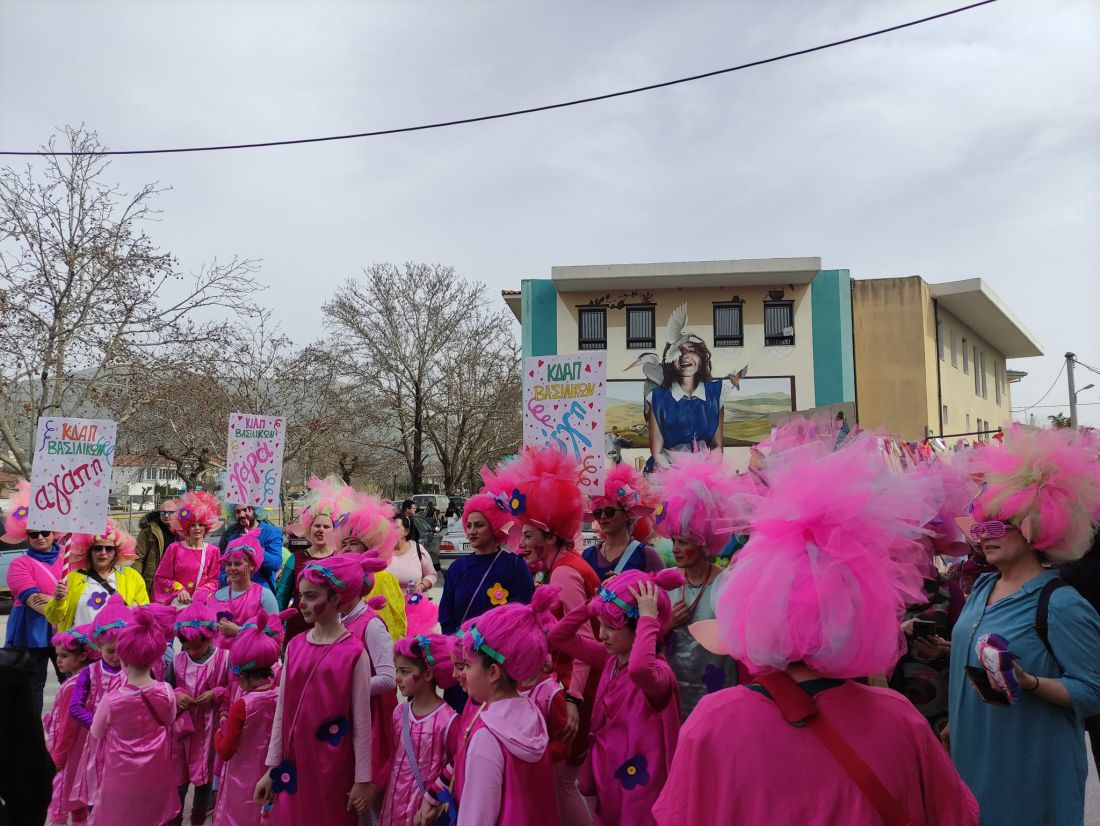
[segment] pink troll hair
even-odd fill
[[[984,488],[975,501],[972,518],[982,521],[998,519],[1014,524],[1034,548],[1058,563],[1079,559],[1088,551],[1100,512],[1100,462],[1090,447],[1090,440],[1068,429],[1037,429],[1014,425],[1007,430],[1003,445],[988,445],[976,452],[972,460],[972,470],[983,480]]]
[[[68,630],[55,633],[51,639],[51,645],[60,646],[73,653],[85,653],[89,661],[99,660],[101,656],[97,647],[92,638],[94,627],[90,624],[85,624]]]
[[[544,587],[537,588],[531,605],[512,603],[497,607],[463,624],[461,642],[464,657],[468,659],[478,654],[498,663],[510,679],[518,684],[530,682],[541,674],[549,657],[546,636],[538,616],[548,610],[548,602],[557,596],[553,592],[540,597]]]
[[[352,536],[368,549],[376,550],[384,563],[388,566],[398,541],[398,531],[394,521],[394,505],[372,495],[356,492],[352,508],[346,520],[339,529],[340,540]]]
[[[468,499],[464,507],[462,519],[464,526],[472,513],[480,513],[488,522],[498,542],[504,543],[515,520],[506,508],[506,502],[497,499],[484,491]]]
[[[653,512],[656,507],[658,499],[645,477],[642,473],[629,464],[621,463],[606,470],[603,492],[588,496],[588,506],[585,513],[590,514],[596,509],[619,506],[626,512],[632,524],[642,517]]]
[[[669,538],[684,537],[699,545],[708,556],[717,556],[729,542],[730,530],[723,530],[723,517],[728,513],[730,500],[750,483],[745,477],[739,477],[724,464],[721,453],[679,453],[674,455],[671,466],[658,472],[655,479],[659,503],[655,512],[657,533]]]
[[[938,511],[931,521],[924,527],[930,532],[926,542],[931,548],[932,553],[955,557],[968,555],[970,548],[967,538],[956,522],[957,518],[966,515],[979,489],[969,472],[969,458],[973,451],[942,456],[936,461],[919,465],[910,472],[927,474],[935,480]]]
[[[185,537],[193,525],[200,524],[204,526],[207,532],[213,531],[223,523],[220,517],[221,510],[219,503],[213,495],[206,491],[189,491],[179,498],[177,511],[171,520],[170,529],[178,536]]]
[[[431,673],[435,684],[446,690],[457,683],[453,675],[453,669],[450,659],[450,643],[448,638],[441,634],[412,635],[399,639],[394,645],[394,654],[415,663],[424,670]]]
[[[4,533],[0,539],[13,545],[27,539],[27,520],[29,511],[30,483],[26,480],[20,480],[17,484],[16,491],[10,501],[11,511],[6,516],[4,526]]]
[[[584,509],[584,499],[579,487],[580,467],[573,458],[553,448],[536,449],[526,446],[517,457],[500,465],[494,471],[483,467],[481,471],[485,490],[504,502],[507,511],[513,519],[512,540],[518,541],[518,533],[524,524],[528,524],[554,536],[567,546],[572,546],[580,530]]]
[[[385,563],[375,554],[365,553],[363,554],[339,554],[307,564],[297,578],[299,583],[303,580],[326,587],[330,592],[338,595],[338,608],[341,613],[346,613],[361,597],[372,589],[374,580],[373,574],[385,568]]]
[[[309,490],[305,499],[303,508],[297,521],[307,533],[316,516],[328,516],[336,529],[340,529],[348,519],[349,511],[354,507],[355,491],[333,475],[325,478],[311,477],[308,483]]]
[[[212,640],[218,632],[218,625],[213,608],[209,604],[209,591],[198,591],[192,602],[182,609],[175,618],[174,629],[176,634],[182,641],[191,642],[202,640]]]
[[[922,574],[929,560],[919,540],[941,504],[935,479],[924,473],[891,473],[879,452],[874,435],[851,435],[840,450],[824,453],[814,444],[788,450],[769,461],[767,489],[747,508],[747,521],[735,528],[750,537],[729,569],[718,579],[716,603],[717,626],[727,652],[754,673],[785,669],[799,661],[829,677],[850,678],[889,673],[907,647],[899,624],[907,605],[923,603]]]
[[[133,621],[133,610],[128,607],[120,594],[116,593],[110,596],[91,624],[92,629],[91,638],[98,647],[116,642],[120,631]]]
[[[70,564],[72,569],[76,570],[87,567],[90,563],[88,552],[91,546],[105,540],[113,542],[118,549],[116,565],[131,561],[136,558],[136,539],[118,526],[108,517],[105,531],[99,534],[72,534],[70,538]]]
[[[253,670],[270,669],[279,660],[284,630],[279,615],[270,615],[262,609],[258,614],[241,625],[239,632],[232,640],[229,649],[230,666],[237,675]]]
[[[658,621],[662,635],[667,633],[671,622],[671,603],[667,591],[683,586],[685,579],[680,569],[670,568],[651,574],[636,570],[626,570],[603,583],[588,605],[590,615],[599,619],[612,628],[622,628],[636,621],[638,617],[636,598],[630,593],[631,588],[636,590],[641,583],[650,582],[657,586]]]
[[[117,653],[123,664],[134,667],[150,668],[164,656],[166,645],[171,638],[174,609],[168,606],[154,604],[140,606],[134,609],[132,622],[119,632],[117,643]]]
[[[263,551],[260,539],[261,527],[258,525],[245,533],[229,542],[221,558],[222,564],[233,558],[239,558],[252,563],[254,570],[258,570],[263,564]]]

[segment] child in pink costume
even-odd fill
[[[272,668],[278,661],[281,649],[282,630],[280,620],[261,611],[254,620],[243,623],[230,648],[230,667],[240,688],[240,694],[232,703],[224,726],[215,733],[215,748],[222,763],[213,826],[260,826],[262,813],[261,803],[254,798],[256,778],[263,774],[276,707],[277,687]]]
[[[549,636],[550,645],[603,669],[593,711],[590,754],[581,772],[581,792],[595,796],[595,824],[653,824],[652,805],[663,787],[675,748],[680,721],[678,688],[671,667],[659,651],[671,621],[671,603],[665,591],[683,585],[683,576],[676,568],[652,574],[629,569],[605,582],[589,605],[576,608],[555,625]],[[593,615],[600,621],[600,644],[584,641],[574,633]]]
[[[154,602],[182,607],[190,603],[199,591],[212,592],[217,589],[220,569],[219,549],[215,545],[205,542],[205,536],[221,524],[220,506],[211,494],[201,491],[186,493],[179,501],[179,507],[169,526],[179,538],[167,547],[154,575]]]
[[[229,652],[214,647],[212,641],[217,634],[217,625],[203,593],[179,614],[173,627],[183,650],[173,658],[172,681],[178,712],[172,730],[172,756],[182,805],[190,784],[195,787],[191,816],[191,824],[202,824],[206,819],[213,776],[214,732],[218,709],[228,698]],[[182,822],[182,813],[176,823]]]
[[[374,569],[372,557],[347,553],[308,563],[298,577],[298,608],[310,629],[289,641],[266,763],[271,770],[256,785],[256,799],[273,803],[274,823],[284,826],[311,823],[354,826],[367,808],[367,786],[371,779],[370,661],[360,640],[340,625],[340,611],[348,612],[368,588],[367,575]]]
[[[169,730],[175,711],[175,701],[170,685],[152,679],[150,668],[163,653],[170,635],[173,610],[151,604],[135,609],[132,623],[119,632],[117,648],[126,676],[122,685],[111,691],[96,709],[90,736],[107,744],[101,796],[91,813],[90,826],[152,826],[166,823],[176,815],[180,807],[172,767]]]
[[[229,542],[219,561],[227,574],[227,585],[215,591],[210,603],[221,634],[216,640],[217,646],[228,648],[232,637],[240,626],[250,618],[256,617],[262,609],[263,586],[251,581],[251,574],[263,565],[263,551],[259,537],[260,529],[258,527]]]
[[[386,791],[381,807],[381,826],[412,826],[424,795],[440,776],[451,759],[447,749],[448,737],[457,715],[438,695],[436,686],[444,688],[454,684],[453,670],[447,653],[449,646],[446,638],[439,635],[419,635],[400,639],[395,646],[395,663],[399,690],[410,701],[393,710],[389,724],[397,749],[390,759],[378,767],[369,789],[372,800],[382,788]]]
[[[89,636],[101,656],[76,676],[69,708],[70,715],[84,730],[90,730],[95,712],[109,692],[122,684],[124,676],[116,647],[119,633],[133,621],[133,613],[119,594],[110,597],[97,616]],[[75,768],[71,796],[86,806],[94,806],[97,802],[106,755],[106,743],[86,737]]]
[[[53,782],[53,794],[48,812],[49,824],[67,824],[71,813],[73,823],[83,823],[87,817],[87,810],[84,804],[74,798],[73,788],[78,772],[83,769],[81,759],[88,732],[70,713],[70,706],[77,675],[92,662],[99,659],[99,653],[90,638],[91,626],[85,625],[54,635],[51,641],[55,647],[58,669],[67,676],[57,694],[51,712],[45,717],[46,743],[57,770]]]
[[[852,678],[888,673],[907,647],[900,623],[907,605],[918,603],[927,556],[918,539],[938,510],[943,488],[922,472],[891,473],[883,462],[873,436],[849,436],[838,450],[805,445],[768,457],[768,486],[736,507],[745,510],[729,526],[751,537],[719,580],[715,620],[694,624],[691,631],[712,650],[734,656],[761,682],[704,695],[684,726],[665,788],[653,810],[659,826],[685,826],[703,823],[793,823],[815,825],[878,826],[887,820],[879,808],[894,807],[889,822],[972,826],[978,822],[978,806],[926,721],[905,697],[892,691],[851,682]],[[811,727],[825,722],[862,762],[882,787],[876,805]],[[721,782],[703,783],[700,778],[714,777],[715,766],[721,766]]]

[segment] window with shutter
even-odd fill
[[[578,309],[578,325],[579,333],[578,350],[597,350],[606,349],[607,345],[606,324],[606,308],[601,307],[593,308],[586,307]]]
[[[714,303],[713,310],[714,347],[724,347],[743,346],[742,304],[738,302],[730,303]]]
[[[655,308],[651,306],[628,306],[626,310],[627,314],[627,349],[634,349],[651,350],[655,349]]]
[[[793,302],[764,302],[765,338],[764,342],[765,346],[794,345]]]

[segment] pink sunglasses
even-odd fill
[[[1005,522],[998,520],[982,522],[976,523],[969,528],[969,534],[972,540],[976,542],[980,541],[983,536],[993,539],[998,539],[1004,537],[1006,532],[1007,526]]]

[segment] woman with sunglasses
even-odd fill
[[[591,498],[592,514],[603,538],[596,544],[584,549],[582,556],[602,582],[625,570],[637,570],[652,573],[662,570],[665,566],[656,550],[644,541],[652,534],[653,523],[649,516],[655,505],[644,475],[627,465],[618,465],[609,471],[603,494]]]
[[[127,565],[135,558],[135,539],[108,519],[106,529],[102,534],[72,534],[70,542],[70,572],[56,587],[53,599],[45,606],[46,617],[57,627],[59,632],[67,631],[73,627],[92,623],[111,595],[118,593],[128,606],[147,604],[149,599],[144,581],[139,573]]]
[[[1017,428],[1009,430],[1002,446],[991,445],[976,452],[971,469],[985,487],[974,501],[971,517],[959,522],[997,572],[979,576],[952,633],[949,684],[949,742],[953,761],[980,804],[983,823],[1083,823],[1087,764],[1083,718],[1100,713],[1100,616],[1073,587],[1057,587],[1058,575],[1045,565],[1080,558],[1089,548],[1100,507],[1100,466],[1074,432]],[[975,648],[995,642],[986,636],[1000,635],[1016,659],[1008,678],[1017,684],[1007,693],[991,682]],[[1047,639],[1040,637],[1040,602],[1046,597]]]

